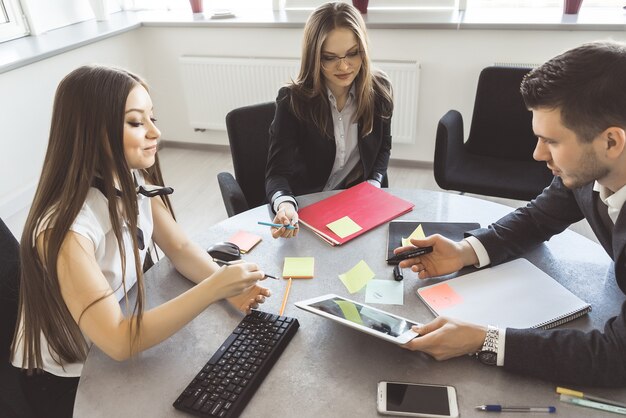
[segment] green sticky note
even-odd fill
[[[426,237],[425,236],[422,225],[420,223],[416,228],[410,235],[408,238],[402,238],[402,246],[407,246],[412,245],[410,241],[410,239],[414,238],[415,239],[423,239]]]
[[[326,225],[332,231],[341,238],[344,238],[357,232],[363,229],[360,226],[350,218],[347,215],[337,220]]]
[[[282,274],[284,278],[313,278],[314,274],[314,257],[285,257],[284,263],[283,274]]]
[[[363,324],[361,317],[356,307],[352,302],[346,301],[337,300],[335,301],[341,310],[344,316],[344,318],[354,323]]]
[[[339,278],[344,284],[350,293],[354,293],[358,291],[364,287],[367,283],[375,277],[375,274],[365,262],[366,261],[361,260],[360,262],[347,272],[339,275]]]

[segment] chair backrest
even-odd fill
[[[479,77],[469,136],[466,145],[467,151],[473,154],[523,161],[533,161],[532,155],[537,141],[532,129],[532,114],[525,106],[520,91],[520,85],[523,78],[531,68],[520,68],[492,66],[482,70]]]
[[[265,188],[265,169],[267,160],[269,141],[269,129],[275,115],[275,102],[268,102],[234,109],[226,115],[226,124],[236,180],[243,192],[250,207],[255,207],[267,202]]]
[[[17,317],[17,311],[20,277],[19,244],[4,222],[0,218],[0,329],[0,360],[3,362],[7,361],[9,356],[9,350],[12,340]]]

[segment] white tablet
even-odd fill
[[[332,294],[330,294],[294,303],[297,307],[335,321],[366,333],[397,344],[403,344],[418,336],[410,327],[419,324],[406,319],[372,307]]]

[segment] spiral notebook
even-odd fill
[[[472,273],[418,289],[417,294],[436,316],[443,315],[482,325],[491,325],[503,328],[538,328],[549,329],[565,323],[591,312],[591,305],[583,301],[541,270],[525,259],[517,259],[510,262],[493,267],[482,269]]]

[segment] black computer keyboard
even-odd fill
[[[245,317],[181,394],[173,404],[174,408],[203,417],[238,417],[288,344],[299,327],[298,321],[294,318],[276,315],[259,311],[254,311]]]

